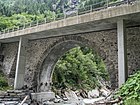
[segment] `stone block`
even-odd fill
[[[34,99],[41,102],[55,99],[55,93],[53,92],[41,92],[39,93],[33,93],[31,94],[33,99]]]

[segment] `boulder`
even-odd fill
[[[72,101],[78,100],[78,98],[74,91],[70,90],[69,90],[65,92],[65,96],[66,96],[68,100],[74,100]]]
[[[99,90],[98,89],[94,89],[94,90],[88,92],[88,98],[95,98],[99,97]]]
[[[111,91],[104,87],[100,89],[100,91],[102,95],[102,96],[107,97],[111,92]]]
[[[88,105],[95,104],[95,102],[101,101],[105,99],[105,97],[98,97],[100,98],[88,99],[83,99],[83,103],[85,103],[82,105]]]

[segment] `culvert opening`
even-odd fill
[[[77,96],[85,98],[98,97],[101,95],[103,95],[101,91],[107,91],[108,87],[110,87],[110,83],[109,74],[106,68],[105,64],[99,55],[96,53],[90,48],[86,47],[82,47],[78,46],[78,47],[73,48],[66,52],[57,62],[55,66],[52,78],[52,91],[53,91],[58,95],[63,98],[63,97],[67,97],[68,98],[70,96],[71,92],[74,92]],[[92,93],[93,92],[95,92],[96,90],[96,93],[99,93],[99,96],[95,96],[98,94],[94,94],[94,97]],[[91,92],[92,95],[91,96],[89,92]]]

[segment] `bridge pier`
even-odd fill
[[[16,72],[15,76],[14,89],[21,89],[24,85],[24,81],[25,69],[26,55],[26,48],[28,44],[28,40],[25,38],[20,37],[19,44],[18,53],[17,57]]]
[[[119,20],[117,22],[117,30],[118,44],[118,83],[120,88],[122,84],[125,83],[126,80],[128,76],[128,72],[127,59],[127,39],[126,30],[125,23],[123,19]]]

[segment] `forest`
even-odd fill
[[[96,7],[103,6],[108,1],[109,3],[119,1],[117,0],[0,0],[0,31],[7,28],[11,28],[23,25],[27,23],[33,22],[37,20],[43,20],[45,17],[47,20],[48,21],[54,18],[55,17],[57,18],[61,16],[62,15],[66,14],[70,14],[72,11],[76,11],[78,7],[79,8],[85,8],[90,5],[96,4]]]

